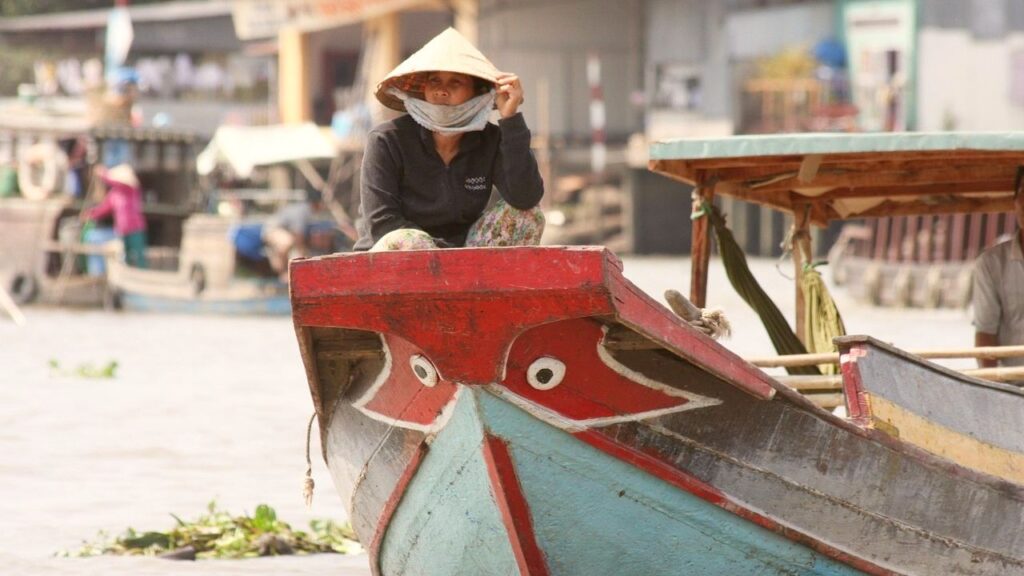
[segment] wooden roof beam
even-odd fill
[[[851,215],[845,218],[842,217],[829,206],[828,210],[830,214],[829,220],[837,220],[857,218],[872,218],[912,215],[929,215],[952,214],[980,212],[997,213],[1012,211],[1014,203],[1012,198],[961,198],[955,201],[936,204],[925,204],[921,202],[884,202],[861,213]]]
[[[991,180],[915,186],[870,186],[854,188],[838,187],[817,196],[805,196],[794,190],[796,194],[819,201],[826,200],[856,198],[887,197],[930,197],[954,195],[959,196],[974,193],[1004,193],[1008,196],[1012,194],[1013,180]]]
[[[1011,188],[1016,174],[1016,167],[1012,165],[996,165],[971,168],[957,167],[947,167],[913,171],[891,172],[887,173],[838,171],[832,168],[822,167],[815,178],[805,182],[801,181],[798,175],[766,181],[750,183],[749,187],[760,192],[779,190],[792,190],[803,187],[816,187],[877,188],[886,186],[924,188],[929,186],[952,185],[967,186],[972,182],[989,182],[1004,181],[1009,184],[1007,189]]]

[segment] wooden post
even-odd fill
[[[476,45],[478,40],[478,29],[477,25],[479,10],[479,0],[449,0],[453,13],[453,20],[454,28],[473,44]]]
[[[964,214],[954,214],[951,232],[949,235],[951,245],[949,261],[958,262],[964,260],[964,242],[967,216]]]
[[[811,250],[811,241],[809,225],[810,206],[796,206],[793,215],[792,254],[795,276],[795,332],[800,341],[806,346],[807,342],[804,325],[805,319],[804,307],[806,302],[801,282],[804,264],[813,261],[813,254]]]
[[[692,222],[691,265],[691,280],[690,299],[697,307],[702,308],[706,306],[706,301],[708,266],[710,255],[710,236],[709,232],[710,224],[708,215],[704,215]],[[713,203],[715,181],[702,171],[697,178],[698,185],[693,192],[693,201],[692,212],[697,213],[703,202]]]
[[[381,105],[374,96],[377,84],[394,68],[401,62],[401,31],[399,13],[390,12],[365,21],[363,27],[363,47],[366,63],[364,67],[365,101],[370,107],[373,124],[394,117],[395,113]]]
[[[282,123],[302,123],[312,119],[311,85],[308,74],[309,60],[308,39],[305,32],[291,27],[280,30],[278,34],[278,77],[279,115]]]

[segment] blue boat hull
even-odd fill
[[[195,314],[240,315],[288,315],[292,311],[289,299],[286,295],[262,298],[257,298],[234,300],[211,300],[166,298],[136,294],[123,294],[121,298],[121,304],[125,309],[144,312]]]
[[[727,511],[606,454],[563,431],[544,424],[522,410],[481,389],[465,389],[460,395],[452,419],[431,445],[390,524],[380,550],[381,571],[385,574],[519,574],[512,541],[490,482],[483,448],[489,436],[507,444],[522,492],[529,505],[532,530],[550,574],[583,575],[607,574],[645,576],[656,574],[711,574],[750,575],[777,574],[840,576],[862,573]]]

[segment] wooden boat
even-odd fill
[[[870,337],[852,336],[837,339],[850,418],[859,425],[874,428],[966,467],[1024,485],[1024,433],[1018,427],[1006,425],[1024,416],[1024,392],[1019,386],[974,378],[921,359]]]
[[[377,574],[1024,574],[1024,484],[1020,476],[1021,436],[986,420],[988,413],[1012,423],[1024,418],[1024,396],[1014,389],[958,377],[867,338],[844,340],[843,386],[850,418],[836,417],[691,327],[624,279],[619,261],[604,248],[547,248],[472,249],[339,255],[292,262],[291,295],[296,331],[320,427],[324,458]],[[671,143],[652,149],[652,168],[698,185],[695,198],[711,200],[715,190],[793,210],[804,217],[796,228],[838,217],[827,202],[871,191],[882,199],[866,211],[1006,209],[1021,151],[962,149],[957,140],[840,138],[829,143],[796,137],[791,141],[763,138]],[[709,249],[706,225],[695,225],[691,299],[703,306]],[[991,182],[979,193],[933,180],[978,173],[988,172]],[[764,198],[750,189],[749,181],[814,188],[814,196],[776,187]],[[929,441],[935,431],[963,444]],[[933,204],[931,195],[952,196]]]
[[[257,235],[268,214],[241,217],[210,214],[192,214],[184,224],[179,248],[171,250],[165,267],[144,269],[129,267],[116,249],[108,260],[108,284],[116,304],[127,309],[154,312],[282,315],[291,312],[287,283],[280,280],[265,260],[252,261],[239,255],[232,237],[239,227],[246,227]],[[281,168],[303,174],[311,187],[322,189],[338,185],[338,159],[342,145],[314,124],[247,127],[227,126],[218,129],[208,146],[196,158],[196,168],[200,176],[209,177],[218,173],[228,173],[241,180],[250,179],[256,171]],[[246,201],[274,206],[290,201],[305,200],[305,190],[269,189],[227,189],[211,192],[212,200]],[[324,182],[312,162],[334,160],[330,170],[332,182]],[[346,211],[336,203],[329,203],[339,220],[344,223],[348,220]],[[333,229],[333,223],[324,220],[325,228]]]
[[[457,573],[472,565],[482,573],[601,573],[610,566],[626,574],[677,573],[681,565],[697,573],[936,573],[955,565],[967,574],[1024,574],[1024,487],[963,468],[875,430],[832,416],[680,321],[625,280],[613,255],[598,249],[524,248],[346,255],[295,262],[292,270],[294,318],[320,421],[325,459],[381,574]],[[513,279],[502,272],[512,269],[522,272]]]
[[[164,259],[170,264],[165,268],[137,268],[129,266],[124,262],[121,243],[112,241],[107,261],[107,283],[115,307],[144,312],[284,315],[290,312],[287,284],[273,275],[241,274],[235,247],[230,237],[231,227],[239,224],[239,220],[211,214],[194,214],[185,222],[180,250],[173,251],[172,257]]]
[[[136,160],[135,168],[146,192],[143,212],[149,227],[149,241],[158,248],[180,242],[183,221],[198,208],[198,189],[193,185],[192,150],[198,142],[194,134],[160,129],[100,128],[73,117],[36,117],[0,106],[0,140],[26,148],[52,149],[61,159],[48,157],[46,165],[61,177],[53,190],[40,187],[27,196],[0,197],[0,287],[10,293],[18,304],[37,302],[52,304],[95,307],[110,301],[103,272],[90,273],[82,263],[90,255],[101,259],[106,251],[100,245],[81,242],[81,213],[92,203],[64,194],[61,188],[68,158],[55,147],[79,140],[100,151],[113,140],[126,140]],[[0,165],[12,162],[7,156],[15,147],[0,147]],[[150,259],[160,261],[159,248]],[[90,172],[83,167],[82,177]]]

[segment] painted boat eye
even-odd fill
[[[566,367],[564,363],[552,357],[541,357],[534,361],[527,369],[527,380],[532,387],[539,390],[549,390],[555,387],[561,383],[565,375]]]
[[[438,374],[431,362],[421,355],[413,355],[410,359],[410,365],[414,374],[421,383],[427,387],[431,387],[435,386],[438,380]]]

